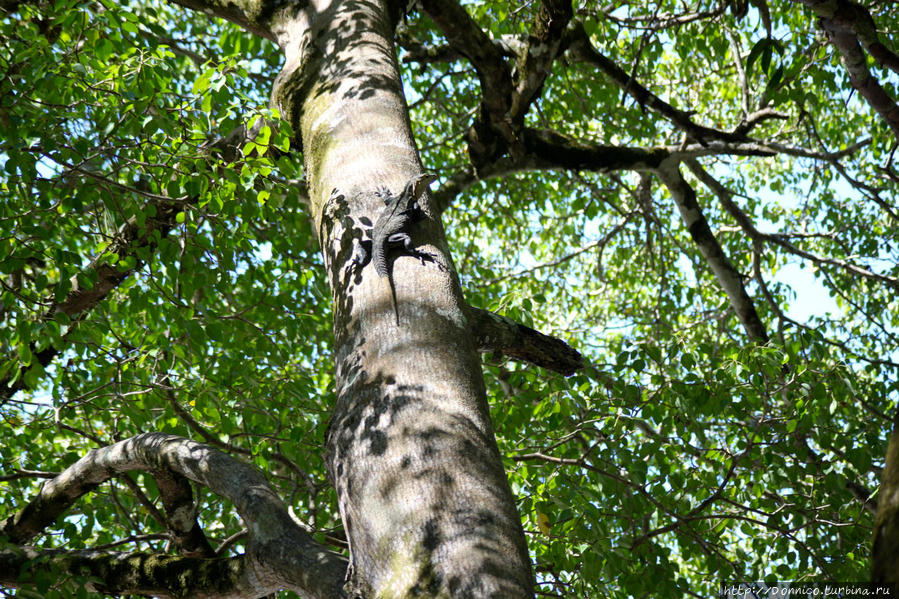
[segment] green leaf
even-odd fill
[[[29,366],[34,358],[28,343],[24,342],[17,345],[17,349],[20,363],[24,366]]]
[[[752,47],[746,59],[746,68],[745,68],[747,75],[751,74],[754,65],[761,55],[767,54],[767,60],[770,61],[771,50],[773,42],[772,38],[761,38]],[[763,58],[762,70],[767,72],[767,64]]]

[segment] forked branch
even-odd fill
[[[107,573],[114,578],[102,582],[108,588],[123,592],[153,593],[165,596],[171,593],[168,570],[162,569],[152,585],[143,577],[148,570],[147,564],[170,563],[174,569],[219,569],[226,578],[221,581],[228,589],[221,589],[207,597],[237,597],[236,589],[270,592],[279,588],[293,589],[304,596],[326,599],[341,596],[347,560],[315,540],[292,519],[286,508],[261,473],[250,466],[206,445],[164,433],[145,433],[103,448],[93,450],[46,484],[30,503],[0,524],[0,533],[21,547],[16,552],[0,554],[0,565],[21,566],[21,555],[31,555],[33,550],[20,546],[41,533],[71,507],[77,499],[111,478],[134,470],[168,473],[175,482],[181,477],[203,485],[232,503],[250,531],[243,565],[227,560],[94,552],[82,552],[69,557],[48,555],[51,561],[73,559],[93,573]],[[163,500],[174,509],[186,510],[182,487],[181,496],[168,485]],[[20,570],[0,568],[0,584],[17,584]],[[200,546],[192,547],[192,553],[209,553]]]

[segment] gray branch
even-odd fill
[[[264,594],[280,588],[292,589],[305,597],[320,599],[341,598],[346,566],[346,559],[316,541],[292,519],[283,503],[260,472],[254,468],[206,445],[164,433],[145,433],[106,447],[92,450],[58,476],[45,484],[37,496],[21,510],[0,523],[0,533],[14,543],[21,545],[34,538],[70,508],[78,498],[115,476],[131,471],[169,472],[206,486],[214,493],[232,502],[250,532],[246,545],[246,567],[241,568],[232,586],[262,589]],[[17,580],[18,570],[0,569],[0,582],[12,583]],[[138,559],[131,563],[136,567],[145,560]],[[165,587],[157,590],[164,594]],[[177,562],[189,564],[202,562]]]
[[[678,208],[685,226],[716,278],[749,337],[755,341],[765,343],[769,340],[767,332],[743,283],[744,277],[731,263],[711,229],[697,201],[695,191],[684,178],[680,171],[679,163],[673,160],[667,160],[655,172],[668,189]]]
[[[503,316],[479,308],[469,307],[472,318],[472,329],[476,337],[479,352],[496,351],[510,357],[522,360],[567,376],[585,367],[582,356],[562,340],[546,335]]]

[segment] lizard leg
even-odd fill
[[[405,250],[409,252],[414,252],[411,238],[406,232],[399,232],[391,234],[387,238],[387,244],[394,246],[402,245]]]
[[[378,186],[377,193],[384,203],[388,205],[393,197],[389,189],[385,186]]]
[[[419,259],[422,265],[424,265],[426,259],[434,260],[434,255],[417,249],[413,246],[411,238],[407,233],[399,232],[388,236],[387,243],[392,246],[396,246],[401,245],[407,253]]]

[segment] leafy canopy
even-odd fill
[[[576,1],[575,14],[595,46],[647,88],[708,126],[731,131],[753,107],[768,106],[786,117],[760,122],[753,136],[810,153],[783,152],[771,157],[713,156],[699,159],[761,231],[783,236],[802,253],[749,237],[709,188],[688,175],[712,230],[745,282],[774,342],[761,348],[749,342],[663,185],[637,172],[525,172],[483,181],[456,196],[444,217],[468,301],[567,339],[592,362],[586,372],[567,378],[487,356],[485,368],[497,436],[521,511],[542,590],[552,594],[588,597],[708,595],[721,580],[866,579],[872,518],[864,502],[877,486],[897,385],[895,288],[844,265],[897,278],[894,137],[854,92],[838,59],[809,12],[789,2],[768,2],[770,27],[755,6],[743,17],[719,3],[633,2],[606,9]],[[208,150],[208,140],[273,116],[265,107],[280,61],[277,47],[223,22],[164,3],[62,0],[20,6],[0,22],[0,163],[1,376],[24,387],[1,409],[2,519],[27,503],[48,473],[61,471],[92,447],[153,429],[215,443],[262,468],[300,519],[331,541],[340,521],[320,453],[333,393],[329,294],[287,126],[267,127],[233,159]],[[415,12],[401,25],[398,40],[411,117],[425,166],[447,178],[468,168],[465,139],[480,93],[476,73],[465,60],[420,61],[410,41],[440,45],[443,38],[426,17]],[[635,102],[591,64],[559,60],[527,122],[593,143],[640,147],[677,146],[684,137],[670,122]],[[163,527],[140,502],[157,499],[152,477],[137,476],[143,498],[121,479],[82,499],[39,543],[42,547],[91,548],[132,536],[127,549],[164,551]],[[486,0],[466,3],[467,12],[496,40],[526,37],[536,5]],[[127,275],[104,300],[78,315],[44,316],[74,288],[92,289],[100,263]],[[222,543],[242,528],[230,507],[201,492],[201,521],[213,542]],[[111,251],[130,224],[145,226],[175,202],[176,226],[158,232],[132,256]],[[899,26],[894,11],[871,4],[872,16],[884,32]],[[820,158],[864,142],[839,160]],[[42,351],[56,356],[42,367]]]

